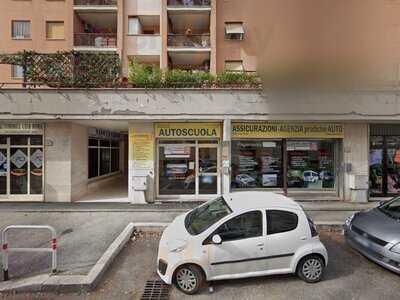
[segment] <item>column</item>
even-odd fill
[[[128,193],[129,201],[134,204],[145,204],[154,202],[155,196],[155,148],[154,127],[153,123],[144,122],[142,123],[134,123],[130,124],[129,133],[129,159],[128,182]],[[141,186],[141,181],[146,180],[146,191]]]
[[[222,156],[221,154],[222,162],[221,174],[222,178],[222,194],[229,194],[230,192],[230,187],[231,177],[230,179],[231,173],[231,154],[230,156],[231,148],[231,120],[229,119],[225,119],[223,123],[223,129],[222,152]]]

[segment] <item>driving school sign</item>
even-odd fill
[[[219,138],[221,135],[221,125],[218,123],[157,123],[155,126],[156,137],[159,138]]]
[[[344,138],[344,129],[342,124],[324,123],[300,123],[278,122],[242,122],[240,123],[232,123],[232,138],[318,138],[322,139],[329,138]]]

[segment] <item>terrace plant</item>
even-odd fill
[[[129,65],[129,72],[128,76],[129,82],[135,86],[133,87],[154,88],[161,88],[163,81],[162,77],[163,77],[162,71],[158,68],[154,66],[148,65],[140,64],[132,60]]]
[[[214,81],[214,77],[209,73],[201,71],[202,72],[191,72],[183,70],[170,70],[165,72],[164,77],[164,87],[197,87],[208,86],[212,85]]]

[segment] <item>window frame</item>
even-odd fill
[[[299,215],[296,213],[292,211],[283,209],[266,209],[265,212],[266,231],[266,236],[269,236],[279,234],[286,233],[294,231],[298,228],[299,228]],[[268,231],[269,226],[268,225],[268,213],[270,212],[284,212],[282,213],[290,214],[296,216],[296,226],[293,228],[289,230],[282,231],[270,233]]]
[[[88,180],[97,180],[95,179],[106,177],[121,172],[120,164],[121,160],[121,154],[120,156],[121,147],[120,140],[118,140],[118,147],[112,145],[112,142],[117,140],[111,139],[98,138],[89,136],[88,139],[87,151],[88,155]],[[108,168],[109,172],[105,173],[106,174],[101,174],[101,150],[103,149],[108,149],[110,152],[110,158]],[[89,174],[91,168],[90,163],[91,161],[89,157],[90,155],[90,149],[94,149],[97,150],[97,175],[91,177]],[[112,152],[113,148],[118,150],[118,170],[114,171],[112,171],[112,165],[113,159]],[[109,146],[101,146],[101,141],[107,141],[109,142]],[[94,140],[98,141],[96,146],[90,145],[90,140]]]
[[[216,229],[203,241],[203,245],[212,244],[212,237],[216,234],[218,234],[218,230],[228,222],[232,221],[234,219],[242,216],[246,214],[251,213],[258,212],[260,216],[261,220],[261,234],[259,235],[249,237],[232,239],[228,240],[224,240],[221,236],[222,242],[222,243],[231,242],[242,240],[246,240],[248,239],[261,237],[265,236],[265,227],[266,223],[264,223],[265,217],[263,211],[259,209],[253,209],[245,212],[242,212],[236,215],[232,216],[228,219],[223,221],[220,225],[218,225]]]
[[[224,63],[224,70],[225,72],[242,73],[246,72],[244,66],[243,60],[225,60]],[[242,70],[236,70],[228,69],[227,70],[226,65],[230,63],[240,63],[242,67]]]
[[[24,71],[23,66],[19,65],[11,65],[11,79],[16,80],[20,80],[24,78]],[[19,67],[22,68],[22,75],[20,76],[15,76],[17,72],[14,71]]]
[[[55,41],[59,40],[60,41],[65,40],[65,22],[62,20],[46,20],[45,25],[45,32],[46,40],[53,41]],[[48,32],[49,27],[48,27],[50,23],[55,24],[62,24],[63,26],[63,37],[61,38],[53,38],[49,37]]]
[[[245,38],[245,34],[244,23],[240,21],[226,21],[228,22],[224,22],[224,39],[228,41],[243,41]],[[241,27],[243,31],[242,33],[227,33],[227,25],[232,25],[234,24],[241,25]],[[237,34],[238,38],[234,38]]]
[[[11,20],[11,38],[14,40],[31,40],[32,38],[32,33],[31,20]],[[28,38],[25,34],[23,37],[18,37],[15,35],[14,28],[14,24],[18,22],[23,23],[28,23],[29,25],[29,36]]]

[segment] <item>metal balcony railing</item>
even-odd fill
[[[211,3],[211,0],[168,0],[167,5],[170,7],[210,7]]]
[[[117,4],[117,0],[74,0],[74,5],[79,6],[116,6]]]
[[[190,35],[182,34],[169,34],[168,37],[168,47],[185,48],[210,48],[211,44],[210,39],[210,35],[208,34],[194,34]]]
[[[94,47],[97,48],[113,48],[117,47],[117,34],[115,33],[75,33],[74,36],[74,46]]]

